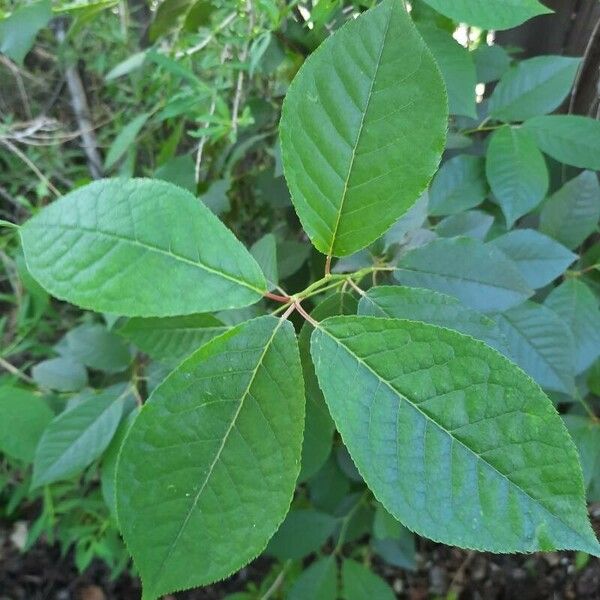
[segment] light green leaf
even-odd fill
[[[550,238],[534,230],[528,229],[513,230],[493,240],[490,244],[511,259],[521,273],[528,285],[535,289],[541,288],[549,284],[563,273],[571,263],[577,259],[577,255]]]
[[[502,352],[506,352],[505,342],[497,324],[490,318],[463,305],[454,297],[424,289],[395,286],[379,286],[370,289],[360,300],[357,314],[365,316],[383,317],[419,321],[455,330],[483,341]]]
[[[109,148],[105,159],[104,168],[107,170],[111,169],[118,161],[131,147],[135,143],[135,139],[147,121],[151,113],[142,113],[135,118],[121,129]]]
[[[512,261],[496,250],[475,239],[468,238],[437,239],[426,245],[408,252],[398,262],[395,278],[403,284],[415,287],[424,287],[454,296],[469,306],[478,310],[486,311],[503,310],[521,303],[533,293]]]
[[[572,249],[578,246],[597,229],[600,216],[600,187],[597,176],[594,172],[586,171],[569,181],[545,202],[542,209],[539,230]]]
[[[561,56],[539,56],[522,61],[508,71],[502,78],[494,90],[489,102],[489,113],[491,117],[507,122],[514,121],[521,121],[551,112],[557,108],[569,93],[581,61],[577,58]]]
[[[304,377],[306,397],[306,417],[304,431],[302,453],[302,465],[299,480],[304,481],[316,473],[324,464],[331,452],[335,427],[318,384],[310,356],[310,338],[312,331],[312,326],[305,322],[298,337],[298,342]],[[356,314],[358,303],[354,297],[347,293],[336,293],[321,301],[310,313],[315,320],[321,320],[331,316],[343,314]]]
[[[246,306],[257,301],[266,290],[266,283],[258,265],[245,249],[211,212],[189,193],[166,182],[144,179],[120,180],[100,180],[76,190],[48,206],[22,226],[20,230],[27,266],[32,275],[54,296],[92,310],[129,316],[171,316]]]
[[[484,162],[482,158],[468,155],[459,155],[446,162],[438,172],[432,183],[429,195],[429,213],[434,216],[456,214],[480,204],[486,197],[488,190],[485,175]]]
[[[60,414],[48,425],[36,449],[33,474],[32,487],[37,487],[69,478],[86,468],[108,447],[119,424],[123,412],[124,396],[116,397],[113,390],[108,389]]]
[[[523,124],[523,129],[530,133],[541,150],[558,161],[581,168],[600,170],[600,121],[587,117],[572,115],[551,115],[537,117],[530,119]]]
[[[482,211],[473,210],[463,212],[446,217],[437,224],[434,231],[441,237],[458,237],[463,236],[477,239],[484,240],[491,228],[494,222],[494,217]]]
[[[289,322],[266,316],[242,324],[206,344],[185,361],[155,390],[135,421],[123,445],[117,468],[117,511],[122,533],[142,578],[144,600],[151,600],[173,591],[206,584],[225,577],[245,564],[262,551],[288,511],[299,469],[304,417],[304,400],[301,368],[293,327]]]
[[[477,26],[484,29],[509,29],[517,26],[535,16],[553,12],[536,0],[425,0],[426,3],[441,13],[457,21]]]
[[[117,332],[133,343],[141,350],[156,360],[160,360],[173,364],[179,362],[213,338],[225,332],[229,328],[215,317],[208,314],[198,314],[177,317],[157,318],[131,318]]]
[[[511,228],[517,219],[532,211],[545,198],[549,185],[549,174],[544,158],[529,134],[522,130],[506,126],[499,129],[492,134],[486,156],[486,174],[492,190],[501,207],[507,222],[507,227]]]
[[[545,301],[545,305],[557,314],[570,329],[575,341],[575,368],[576,374],[580,374],[590,367],[600,355],[600,312],[598,304],[598,300],[592,291],[583,281],[576,279],[568,279],[552,291]]]
[[[455,40],[450,32],[429,24],[417,26],[419,31],[433,55],[441,71],[448,94],[449,112],[453,114],[477,118],[475,99],[476,73],[472,54]]]
[[[310,598],[312,600],[335,600],[338,596],[337,569],[335,559],[332,554],[313,562],[307,569],[303,571],[290,590],[287,600],[306,600]]]
[[[53,417],[53,412],[42,398],[24,389],[2,384],[0,388],[0,452],[16,459],[32,463],[34,457],[35,449],[44,430]]]
[[[441,76],[432,56],[412,23],[401,2],[385,0],[374,8],[353,19],[331,36],[308,58],[291,85],[284,101],[280,132],[284,169],[295,207],[306,231],[317,249],[326,254],[341,256],[352,254],[375,240],[412,206],[425,188],[438,165],[445,139],[447,123],[446,94]]]
[[[275,237],[272,233],[268,233],[254,243],[250,250],[252,255],[260,266],[271,289],[275,287],[279,280],[277,262],[277,241]]]
[[[395,600],[396,596],[394,592],[387,582],[374,573],[367,567],[353,560],[345,559],[342,564],[342,583],[345,600]]]
[[[85,367],[79,362],[70,358],[61,357],[45,360],[39,363],[32,368],[32,376],[35,381],[40,387],[61,392],[72,392],[79,391],[87,385],[88,379]]]
[[[548,390],[570,394],[574,393],[574,340],[569,328],[553,311],[542,305],[532,302],[527,302],[495,317],[506,340],[508,351],[508,356],[536,381],[540,386]]]
[[[101,467],[101,486],[102,496],[112,515],[116,517],[116,496],[115,491],[117,459],[125,438],[138,413],[138,409],[134,409],[121,423],[115,433],[114,436],[103,457]]]
[[[333,317],[322,322],[313,332],[311,350],[319,380],[335,423],[358,468],[371,490],[388,511],[413,531],[443,543],[496,552],[523,552],[567,548],[600,554],[600,547],[589,524],[578,455],[555,408],[532,380],[499,353],[473,338],[442,328],[416,322],[366,317]]]
[[[510,56],[506,50],[501,46],[497,45],[487,46],[489,45],[482,45],[472,52],[477,74],[477,82],[488,83],[495,81],[501,78],[510,66],[511,60]]]
[[[0,52],[21,65],[33,45],[38,32],[48,24],[52,17],[52,6],[50,0],[44,0],[26,5],[22,5],[6,19],[0,21]]]
[[[68,332],[64,339],[65,343],[64,347],[59,350],[64,356],[75,360],[90,368],[109,373],[117,373],[126,369],[131,362],[132,356],[129,347],[123,340],[100,324],[84,324]]]
[[[289,512],[286,518],[267,546],[266,552],[271,555],[281,560],[294,559],[300,559],[318,550],[332,533],[338,522],[337,519],[325,513],[310,509],[294,510]]]

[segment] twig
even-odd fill
[[[22,151],[8,140],[0,138],[0,143],[21,159],[38,177],[56,196],[61,196],[60,192],[38,168]]]
[[[66,67],[65,74],[67,84],[71,98],[71,102],[78,128],[81,133],[82,147],[87,158],[88,167],[93,178],[98,179],[103,176],[102,163],[94,130],[91,120],[88,102],[81,78],[75,65],[72,64]],[[57,40],[62,44],[65,39],[65,26],[63,20],[59,20],[56,31]]]
[[[35,381],[30,377],[21,371],[16,367],[4,359],[0,357],[0,365],[6,370],[20,379],[29,384],[34,384],[35,386]]]
[[[301,305],[300,301],[296,300],[293,305],[301,316],[315,328],[319,327],[319,323],[308,314]]]
[[[362,296],[366,296],[366,292],[361,288],[350,278],[349,277],[346,281],[350,287],[352,287],[358,294]],[[373,276],[375,273],[375,271],[373,271]]]
[[[287,570],[293,561],[287,560],[283,566],[281,571],[268,589],[261,598],[260,600],[269,600],[279,588],[283,582]]]
[[[239,109],[241,100],[244,78],[244,71],[240,69],[238,75],[235,94],[232,109],[232,133],[237,133]],[[246,0],[246,4],[248,15],[248,28],[246,40],[239,55],[239,59],[242,64],[246,62],[248,56],[251,38],[254,27],[254,13],[251,0]]]
[[[31,108],[30,104],[24,85],[23,80],[20,69],[11,60],[7,58],[2,56],[2,63],[10,70],[13,75],[15,79],[20,97],[28,119],[32,118]]]
[[[600,20],[599,18],[590,36],[580,63],[576,78],[571,91],[570,100],[567,114],[572,114],[574,109],[577,95],[582,78],[586,65],[587,60],[589,57],[596,41],[596,39],[600,33]]]

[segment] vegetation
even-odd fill
[[[550,11],[536,1],[449,0],[314,2],[203,0],[164,0],[155,7],[115,0],[55,4],[46,1],[10,3],[0,15],[0,58],[12,85],[0,129],[3,318],[0,322],[0,517],[14,521],[35,512],[21,549],[26,552],[41,537],[73,552],[80,571],[101,558],[117,577],[126,568],[141,575],[144,600],[222,580],[262,554],[272,559],[263,579],[230,598],[394,598],[394,591],[372,566],[373,559],[407,570],[415,567],[415,535],[463,548],[503,553],[569,550],[600,557],[600,545],[589,522],[586,502],[599,500],[600,292],[598,225],[600,214],[600,123],[570,110],[583,60],[556,55],[519,59],[519,50],[494,44],[494,33]]]

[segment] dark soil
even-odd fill
[[[600,600],[600,560],[591,557],[586,564],[577,566],[575,554],[570,552],[512,556],[464,551],[421,540],[419,547],[419,569],[414,573],[383,565],[375,565],[379,572],[391,583],[399,598],[409,600],[424,600],[436,598],[456,598],[462,600]],[[70,555],[61,558],[58,548],[40,543],[26,554],[21,554],[10,541],[7,530],[0,531],[0,600],[140,600],[140,587],[138,579],[125,575],[114,581],[110,581],[107,569],[101,562],[96,562],[83,574],[78,574]],[[170,600],[218,600],[235,591],[242,591],[250,581],[259,581],[269,568],[269,560],[260,558],[228,580],[199,590],[184,592],[164,598]]]

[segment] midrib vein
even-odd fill
[[[374,74],[369,89],[367,101],[359,126],[356,138],[356,142],[353,146],[347,174],[344,184],[341,200],[332,234],[328,255],[332,255],[333,249],[335,245],[337,233],[340,225],[343,210],[347,194],[348,185],[356,155],[356,151],[359,145],[365,121],[373,94],[373,90],[375,82],[380,66],[383,52],[392,18],[392,14],[394,7],[392,6],[389,11],[388,19],[377,59]]]
[[[229,274],[209,266],[201,262],[197,262],[154,245],[114,233],[96,229],[79,226],[73,226],[56,223],[44,223],[43,229],[52,228],[70,231],[81,232],[102,236],[124,243],[170,257],[176,260],[204,270],[212,274],[216,275],[263,295],[265,290],[261,290],[245,281],[237,278]]]

